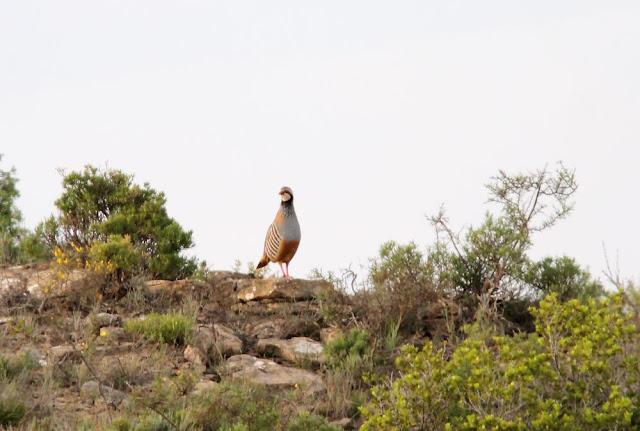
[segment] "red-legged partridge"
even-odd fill
[[[264,267],[270,262],[277,262],[280,266],[284,278],[289,278],[288,266],[297,251],[301,236],[301,232],[299,224],[293,204],[293,191],[288,187],[282,187],[279,193],[281,200],[281,204],[274,220],[267,230],[263,254],[257,266],[257,269]]]

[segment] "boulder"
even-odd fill
[[[119,326],[121,322],[119,315],[104,312],[100,312],[93,316],[88,318],[95,328],[99,328],[111,326]]]
[[[306,337],[295,337],[287,340],[277,339],[263,339],[259,340],[255,347],[259,353],[276,356],[291,362],[298,363],[310,362],[316,364],[320,364],[324,362],[323,347],[321,343]]]
[[[206,359],[203,353],[199,348],[188,345],[185,349],[183,353],[185,360],[192,364],[192,365],[196,367],[200,367],[204,365],[206,361]]]
[[[81,353],[71,345],[58,345],[50,348],[48,353],[49,357],[49,362],[54,365],[61,365],[71,363],[77,363],[81,362]]]
[[[5,268],[0,268],[0,295],[19,291],[23,291],[36,299],[41,299],[50,295],[58,295],[87,288],[94,288],[96,284],[92,283],[97,275],[85,269],[54,269],[41,265],[24,265]]]
[[[126,394],[123,392],[103,384],[100,384],[96,381],[87,381],[81,386],[80,391],[81,396],[94,401],[102,398],[107,403],[116,407],[126,398]]]
[[[221,369],[222,374],[227,375],[233,379],[242,380],[254,384],[262,385],[272,388],[299,388],[310,394],[316,394],[322,392],[326,389],[321,377],[309,371],[297,368],[289,367],[280,365],[270,360],[258,358],[250,355],[243,354],[230,357]]]
[[[271,300],[281,300],[296,301],[312,299],[332,291],[332,286],[329,282],[322,280],[307,280],[297,279],[269,278],[267,279],[248,279],[239,281],[237,297],[240,301]]]
[[[206,326],[200,326],[194,336],[194,340],[193,345],[203,353],[207,363],[215,363],[220,357],[224,357],[241,354],[243,346],[242,340],[236,336],[230,328],[220,324],[214,324],[213,328]]]

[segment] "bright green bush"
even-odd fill
[[[187,343],[193,332],[195,323],[193,318],[179,313],[160,314],[156,313],[147,314],[143,319],[135,319],[127,320],[124,324],[124,328],[127,332],[139,335],[152,342],[163,343],[177,345],[183,345]]]
[[[288,423],[285,429],[287,431],[307,431],[311,430],[320,431],[340,431],[343,429],[328,424],[325,418],[305,412],[301,412]]]
[[[165,206],[166,199],[164,194],[153,189],[147,183],[141,186],[133,183],[133,176],[118,170],[101,170],[92,166],[86,166],[82,171],[69,173],[63,177],[63,193],[55,203],[60,212],[59,217],[48,219],[42,226],[44,240],[52,250],[60,246],[65,252],[77,252],[83,260],[90,254],[115,254],[114,260],[108,261],[114,266],[124,263],[123,273],[133,273],[132,266],[139,272],[146,272],[155,278],[175,279],[189,277],[196,268],[195,260],[182,256],[181,252],[193,245],[191,231],[186,231],[173,219],[168,216]],[[124,246],[125,242],[131,242],[131,250]],[[130,255],[132,250],[138,255],[135,259]]]
[[[636,429],[640,424],[639,410],[640,394],[640,342],[637,328],[626,311],[622,295],[615,295],[602,300],[560,302],[555,294],[550,294],[533,312],[537,332],[528,335],[506,336],[490,336],[476,327],[468,330],[468,335],[448,357],[447,349],[428,343],[420,350],[406,345],[396,363],[400,377],[391,383],[376,386],[371,390],[372,401],[361,410],[365,419],[362,430],[410,430],[415,429],[444,430],[627,430]]]

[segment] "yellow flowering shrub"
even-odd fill
[[[535,318],[536,329],[535,333],[512,336],[491,336],[472,327],[466,339],[450,353],[429,343],[419,350],[413,346],[405,346],[396,361],[399,377],[393,381],[372,388],[372,401],[361,409],[365,420],[362,430],[610,430],[631,430],[640,427],[639,343],[638,330],[631,315],[626,311],[624,298],[620,293],[600,300],[562,302],[553,294],[545,298],[537,308],[530,310]]]

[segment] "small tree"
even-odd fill
[[[43,235],[50,248],[58,247],[68,252],[77,253],[82,262],[87,262],[90,267],[112,275],[120,282],[136,272],[147,272],[153,277],[171,279],[189,276],[196,268],[195,260],[182,256],[181,252],[193,245],[191,231],[186,231],[173,219],[168,216],[165,206],[166,200],[164,193],[154,190],[146,183],[141,186],[133,183],[133,177],[119,170],[107,169],[103,170],[87,165],[83,170],[63,175],[63,193],[55,203],[61,215],[49,219],[42,225]]]
[[[497,204],[499,211],[497,215],[488,213],[480,227],[468,229],[462,239],[454,233],[443,211],[430,218],[438,235],[438,252],[433,254],[434,265],[448,269],[448,274],[444,274],[443,280],[449,282],[450,287],[463,293],[479,296],[486,294],[492,297],[508,298],[535,293],[545,281],[535,279],[536,274],[541,275],[540,271],[532,270],[532,264],[527,254],[532,245],[532,234],[549,229],[569,214],[574,206],[571,198],[577,189],[574,172],[559,164],[558,168],[552,171],[545,168],[531,173],[510,175],[502,171],[487,186],[490,202]]]
[[[22,219],[22,215],[14,203],[20,194],[17,188],[17,179],[15,175],[15,167],[8,170],[0,170],[0,263],[13,263],[17,261],[18,255],[18,246],[19,238],[23,231],[20,226]],[[3,156],[0,153],[0,162]]]

